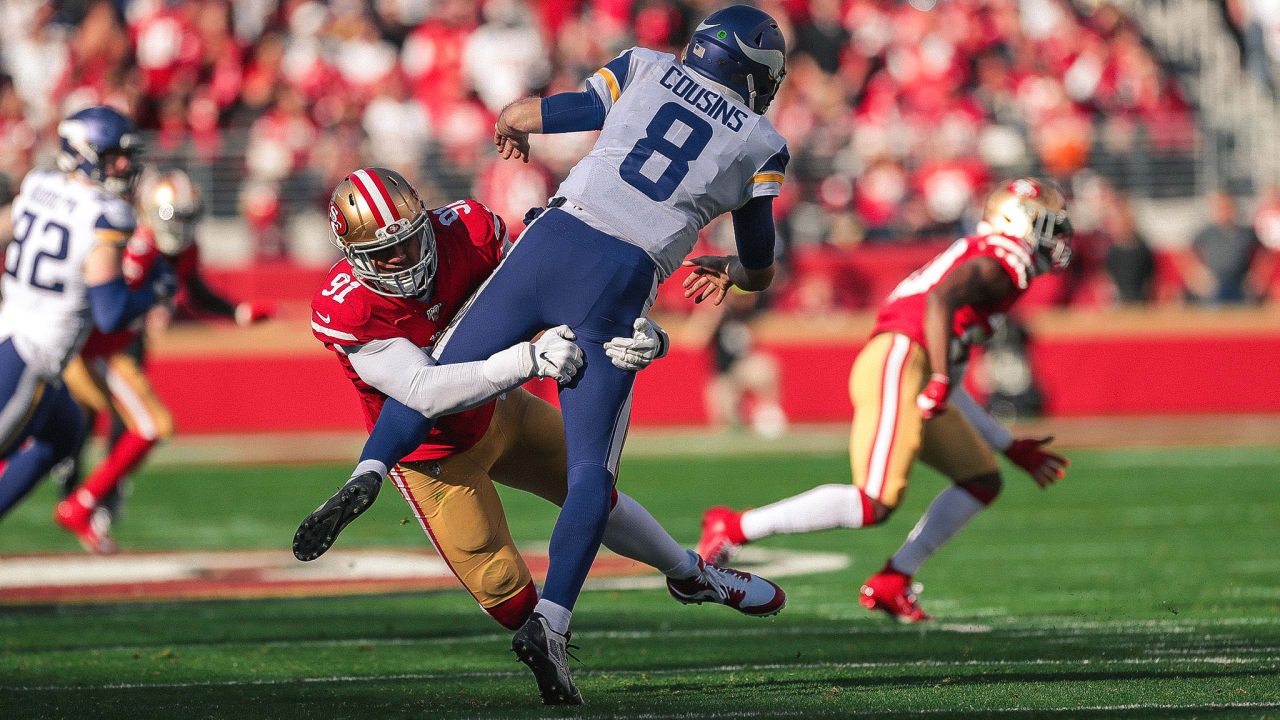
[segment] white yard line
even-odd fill
[[[1157,632],[1161,635],[1199,633],[1214,627],[1280,625],[1280,617],[1232,617],[1185,620],[1076,621],[1064,622],[1059,619],[1028,616],[1009,624],[933,623],[917,625],[869,624],[838,628],[823,626],[776,627],[772,624],[742,628],[643,630],[585,630],[574,634],[584,640],[640,640],[669,639],[676,633],[682,638],[714,638],[804,636],[914,635],[935,633],[996,635],[1001,638],[1058,637],[1065,635],[1074,638],[1105,634],[1138,635]],[[275,640],[257,641],[250,639],[215,642],[158,642],[141,644],[89,645],[50,649],[10,650],[13,654],[100,651],[129,651],[153,648],[214,648],[248,646],[256,648],[394,646],[445,646],[502,642],[509,639],[510,633],[484,633],[473,635],[413,638],[406,637]],[[1280,648],[1258,646],[1221,648],[1222,643],[1232,638],[1205,638],[1204,642],[1190,642],[1178,648],[1219,648],[1223,652],[1269,652]]]
[[[1280,662],[1280,656],[1254,657],[1228,657],[1224,656],[1177,659],[1138,657],[1070,660],[1043,658],[948,661],[935,660],[816,663],[732,664],[710,666],[674,668],[577,670],[575,676],[647,676],[778,671],[827,670],[855,670],[901,668],[954,669],[977,667],[1103,667],[1117,665],[1254,665]],[[87,685],[0,686],[9,691],[49,692],[66,691],[91,691],[121,689],[172,689],[208,687],[270,686],[297,683],[357,683],[393,680],[419,681],[509,677],[526,675],[525,671],[474,671],[450,673],[409,673],[369,676],[321,676],[317,677],[161,683],[118,683]]]
[[[1234,702],[1230,703],[1195,703],[1183,705],[1163,703],[1146,703],[1061,707],[977,707],[887,710],[882,709],[860,710],[753,711],[619,714],[610,712],[604,715],[581,715],[577,717],[631,718],[635,720],[722,720],[728,718],[761,717],[882,717],[886,715],[947,715],[988,713],[993,714],[1037,714],[1100,712],[1117,712],[1141,710],[1165,710],[1198,711],[1241,709],[1261,709],[1280,708],[1280,702]],[[505,717],[477,717],[473,720],[506,720]]]

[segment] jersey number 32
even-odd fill
[[[63,293],[65,286],[63,280],[55,279],[50,282],[41,282],[41,262],[45,259],[57,262],[65,260],[68,256],[70,233],[66,227],[54,221],[48,221],[43,225],[38,238],[31,244],[47,246],[39,249],[30,265],[28,284],[33,287],[56,293]],[[25,247],[39,219],[29,211],[24,211],[15,222],[13,241],[6,254],[5,273],[18,280]],[[53,271],[56,278],[63,268],[56,266]],[[55,249],[50,250],[48,245],[54,245]]]

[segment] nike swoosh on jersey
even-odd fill
[[[319,311],[313,311],[317,317],[327,323],[332,321],[330,317],[320,313]]]

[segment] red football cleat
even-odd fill
[[[917,602],[920,585],[912,583],[911,576],[887,568],[868,578],[861,588],[859,602],[869,610],[880,610],[901,623],[913,623],[931,620],[932,616],[923,611]]]
[[[716,565],[726,563],[741,545],[745,544],[746,540],[742,534],[740,522],[741,513],[724,506],[717,506],[705,511],[702,522],[702,533],[697,549],[698,555],[707,562]]]
[[[63,528],[76,535],[83,547],[89,552],[97,554],[115,554],[118,549],[105,524],[93,522],[93,509],[82,504],[75,494],[57,504],[54,515],[55,522]]]

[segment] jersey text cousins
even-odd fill
[[[742,128],[748,116],[745,110],[731,103],[718,93],[690,78],[677,66],[671,66],[661,79],[660,84],[670,90],[688,104],[732,131],[737,132]]]

